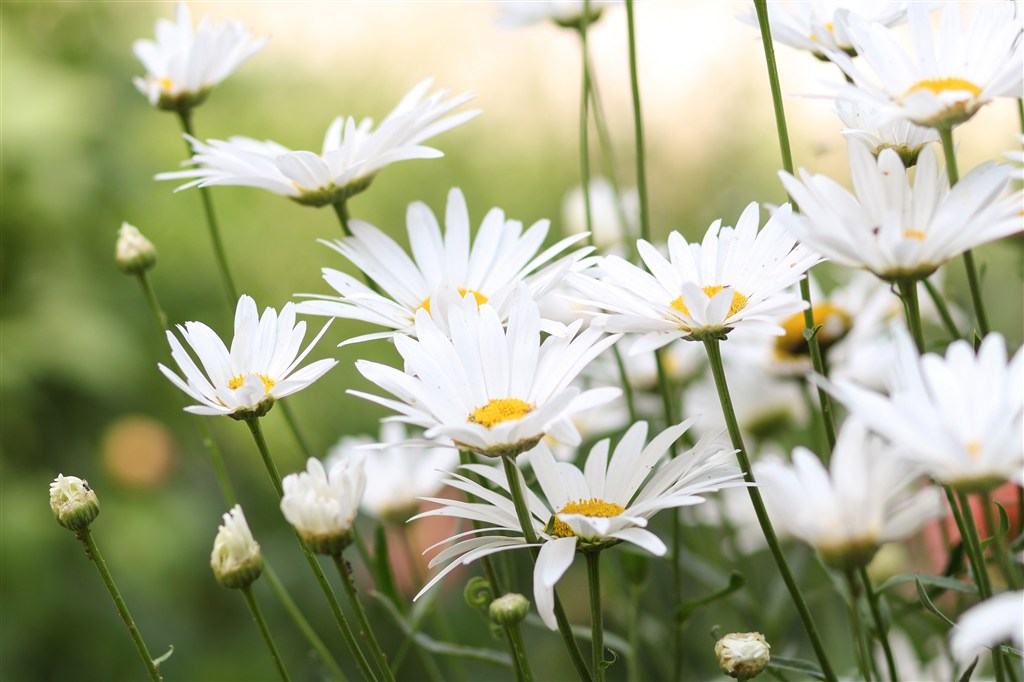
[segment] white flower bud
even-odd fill
[[[320,461],[314,458],[308,459],[306,471],[286,476],[283,481],[283,496],[281,500],[281,509],[285,517],[307,543],[313,553],[339,556],[351,540],[350,531],[359,507],[366,481],[361,457],[350,457],[334,463],[328,473]]]
[[[491,621],[499,625],[506,626],[517,624],[524,620],[529,611],[530,603],[528,599],[521,594],[515,593],[508,593],[492,601],[489,606],[488,612]]]
[[[762,634],[755,632],[746,633],[730,633],[721,638],[715,645],[715,651],[721,670],[731,677],[741,680],[749,680],[760,674],[768,664],[770,659],[769,651],[770,646]]]
[[[223,514],[223,524],[219,526],[211,556],[211,567],[219,583],[225,587],[236,589],[246,587],[255,581],[262,574],[262,561],[259,544],[255,541],[240,506],[236,504],[228,513]]]
[[[84,529],[98,516],[99,510],[98,498],[86,481],[77,477],[59,474],[50,485],[50,505],[55,517],[60,524],[69,530],[76,531]]]
[[[120,269],[127,274],[138,274],[152,268],[156,261],[156,250],[153,244],[140,233],[138,229],[124,221],[118,233],[115,252],[115,262]]]

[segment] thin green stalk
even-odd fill
[[[580,104],[579,145],[581,164],[581,178],[584,203],[585,222],[588,233],[588,241],[589,245],[594,245],[593,222],[590,189],[589,130],[589,114],[588,107],[591,87],[589,65],[588,36],[590,0],[584,0],[584,7],[579,26],[579,32],[581,43],[582,81]]]
[[[84,546],[87,556],[95,565],[113,601],[122,620],[125,624],[136,648],[146,667],[149,678],[154,682],[158,682],[162,679],[157,665],[153,660],[127,607],[115,584],[90,530],[87,527],[75,532],[76,536]]]
[[[226,254],[222,240],[209,189],[205,187],[198,187],[202,201],[211,240],[226,294],[229,300],[229,305],[234,306],[239,297],[228,264]],[[191,113],[189,109],[178,110],[178,113],[182,128],[190,137],[195,137],[191,123]],[[187,153],[191,157],[193,152],[190,143],[186,140]]]
[[[346,237],[351,237],[353,236],[349,226],[349,215],[346,202],[343,200],[332,204],[342,229]]]
[[[1020,588],[1019,575],[1010,558],[1005,535],[1000,535],[993,508],[993,501],[987,493],[978,493],[977,497],[983,511],[985,522],[995,547],[994,551],[1000,570],[1009,589],[1016,590]]]
[[[952,340],[963,338],[953,319],[946,304],[937,288],[927,279],[923,279],[923,283],[942,320],[944,325]]]
[[[359,646],[344,614],[322,569],[303,538],[295,530],[295,535],[315,577],[326,597],[344,640],[350,651],[360,672],[367,680],[377,680],[365,656]],[[283,489],[280,475],[272,458],[261,428],[258,418],[244,420],[252,434],[266,469],[279,498],[283,496]]]
[[[634,21],[634,0],[625,0],[627,20],[628,43],[631,85],[636,153],[636,176],[639,199],[640,215],[640,235],[643,240],[650,241],[650,224],[645,165],[645,148],[640,98],[636,52],[636,41]]]
[[[299,426],[296,418],[289,403],[283,400],[278,401],[278,402],[287,424],[295,439],[298,443],[304,454],[307,459],[315,456],[308,442]]]
[[[594,74],[594,68],[592,63],[590,69],[590,84],[591,108],[601,150],[607,165],[608,179],[614,194],[614,204],[619,223],[623,232],[621,236],[624,241],[632,244],[631,248],[635,250],[635,238],[630,229],[630,223],[623,202],[623,197],[620,184],[617,178],[613,147],[602,107],[597,80]]]
[[[536,545],[538,541],[531,519],[522,487],[521,478],[513,457],[502,457],[502,462],[509,487],[509,491],[526,541],[531,545]],[[592,678],[572,631],[572,629],[556,591],[555,593],[555,614],[559,630],[578,675],[583,682],[591,682]],[[535,562],[537,553],[535,550],[533,557]]]
[[[162,336],[168,325],[167,316],[160,306],[154,290],[147,274],[144,270],[137,273],[137,278],[143,291],[144,296],[149,307],[153,315],[159,330]]]
[[[980,284],[972,252],[971,250],[966,250],[963,256],[972,302],[982,337],[986,336],[990,329],[981,292]],[[952,127],[938,129],[945,157],[948,178],[951,189],[959,180],[957,161],[953,140]]]
[[[481,559],[481,565],[484,576],[489,583],[495,595],[501,595],[505,593],[505,586],[501,576],[495,569],[494,563],[488,555]],[[472,456],[470,452],[466,450],[460,450],[460,464],[464,466],[473,462]],[[484,485],[483,481],[475,474],[467,471],[466,476],[479,485]],[[472,521],[473,529],[478,529],[482,527],[481,523],[477,521]],[[469,496],[467,501],[472,501],[477,498]]]
[[[1024,99],[1018,98],[1017,101],[1017,107],[1021,133],[1024,134]]]
[[[639,650],[641,645],[639,633],[639,616],[641,607],[640,600],[643,591],[641,587],[631,583],[629,587],[630,593],[628,623],[627,627],[628,631],[627,635],[630,648],[630,655],[627,660],[627,680],[640,680],[641,671]]]
[[[384,679],[390,682],[394,681],[394,676],[388,664],[386,655],[380,645],[363,606],[359,600],[350,564],[339,555],[333,555],[332,558],[341,577],[342,582],[352,607],[356,614],[361,630],[360,636],[368,643],[372,655]]]
[[[887,630],[881,611],[878,594],[874,590],[871,580],[866,568],[862,566],[859,570],[859,575],[873,618],[877,634],[882,647],[888,669],[890,682],[898,682],[898,673],[894,657],[891,648]]]
[[[273,640],[266,622],[258,605],[253,594],[251,586],[247,586],[240,589],[244,597],[251,614],[270,652],[282,680],[289,682],[290,679],[282,661],[278,650]]]
[[[904,306],[908,324],[918,352],[920,354],[925,352],[925,345],[918,298],[916,281],[900,281],[898,286]]]
[[[433,680],[441,680],[443,676],[437,663],[430,652],[419,645],[415,636],[405,640],[393,660],[393,668],[397,674],[400,669],[401,660],[410,645],[414,647],[417,654],[427,671],[428,677]],[[421,555],[415,551],[413,544],[409,526],[403,524],[396,528],[403,549],[409,564],[414,584],[418,588],[424,584],[424,576],[421,563]],[[452,642],[456,639],[449,626],[447,620],[442,617],[435,619],[435,623],[444,639]],[[466,678],[465,670],[462,668],[460,659],[455,658],[452,662],[459,668],[457,677]],[[361,552],[362,559],[367,566],[371,565],[367,557]],[[418,629],[418,622],[411,624],[414,632]],[[404,608],[400,605],[396,604],[400,612],[404,613]],[[431,609],[432,614],[440,613]]]
[[[599,564],[601,551],[599,550],[586,553],[590,599],[592,638],[592,659],[591,668],[593,672],[595,682],[602,682],[605,678],[603,660],[604,653],[603,636],[603,615],[601,603],[600,569]]]
[[[622,357],[618,344],[612,346],[613,356],[617,366],[622,389],[631,423],[635,423],[639,419],[636,409],[633,387],[628,375],[625,363]]]
[[[856,581],[855,575],[852,570],[847,570],[845,575],[850,594],[850,600],[849,609],[852,633],[855,642],[856,656],[859,671],[862,679],[871,682],[872,678],[869,663],[870,656],[866,633],[861,620],[858,599],[859,590]]]
[[[534,678],[525,649],[521,634],[520,626],[517,622],[516,624],[505,626],[505,632],[510,644],[513,654],[516,671],[516,678],[522,682],[533,682]]]
[[[828,682],[836,682],[837,678],[828,659],[827,654],[814,621],[799,587],[794,578],[767,513],[759,490],[756,485],[747,488],[754,509],[767,543],[794,604],[799,614],[814,650],[823,674]],[[752,484],[756,483],[734,410],[726,380],[719,342],[716,338],[708,338],[704,342],[732,444],[737,451],[737,458],[746,481]]]

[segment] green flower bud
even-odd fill
[[[98,499],[94,491],[89,487],[88,482],[77,477],[60,474],[50,485],[50,506],[57,521],[66,528],[73,531],[78,531],[87,527],[99,515],[99,506]]]
[[[529,611],[530,601],[522,595],[517,593],[508,593],[492,601],[488,610],[491,621],[502,626],[508,626],[515,625],[524,620]]]
[[[138,274],[149,270],[155,265],[157,256],[155,246],[140,233],[138,229],[124,221],[118,233],[115,252],[115,262],[120,270],[127,274]]]

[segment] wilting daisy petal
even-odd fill
[[[902,21],[906,14],[907,2],[887,2],[856,0],[805,0],[797,2],[767,2],[767,10],[772,39],[794,48],[808,51],[824,60],[828,50],[852,53],[854,48],[846,28],[849,15],[855,13],[866,21],[892,26]],[[739,16],[740,20],[755,27],[759,25],[756,13],[752,9],[748,14]]]
[[[962,666],[966,666],[975,657],[1005,641],[1010,641],[1017,649],[1024,648],[1024,590],[999,594],[965,611],[957,622],[950,638],[950,646],[953,655]]]

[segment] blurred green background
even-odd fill
[[[155,173],[176,168],[185,154],[174,115],[151,109],[129,81],[142,70],[130,52],[133,39],[152,36],[154,19],[174,15],[171,3],[2,3],[2,15],[2,354],[2,546],[0,550],[0,678],[14,680],[137,680],[144,673],[101,583],[73,536],[55,523],[47,507],[47,485],[59,473],[87,478],[102,500],[94,534],[154,656],[177,649],[164,668],[167,679],[262,680],[273,672],[241,599],[216,585],[207,564],[224,504],[192,417],[181,412],[182,397],[155,369],[169,358],[135,281],[113,267],[115,231],[123,220],[136,224],[160,251],[152,282],[171,321],[202,320],[226,336],[230,319],[213,260],[197,193],[151,180]],[[242,134],[315,150],[336,114],[382,117],[408,88],[427,75],[456,92],[476,90],[483,116],[432,141],[445,158],[397,164],[349,203],[353,215],[383,228],[405,244],[404,207],[418,198],[441,214],[449,187],[464,189],[475,225],[492,205],[527,223],[550,217],[560,229],[562,195],[578,182],[578,45],[573,34],[549,26],[499,32],[490,4],[422,3],[196,4],[192,14],[242,19],[272,42],[215,91],[195,113],[196,132],[202,138]],[[746,4],[708,3],[641,3],[638,12],[654,230],[699,235],[715,217],[731,223],[749,200],[780,202],[777,143],[756,32],[732,19]],[[236,282],[262,306],[280,307],[298,292],[329,293],[318,270],[348,265],[316,240],[341,236],[334,216],[254,188],[215,188],[213,193]],[[345,657],[336,630],[282,519],[246,428],[228,419],[209,419],[252,528],[289,589],[340,660]],[[369,388],[352,367],[357,358],[395,361],[387,344],[333,347],[368,326],[335,323],[313,357],[337,357],[341,364],[317,385],[289,400],[318,454],[346,433],[375,433],[382,411],[344,391]],[[624,14],[613,9],[594,30],[595,62],[614,138],[618,176],[631,185],[633,158]],[[797,164],[846,177],[844,148],[827,102],[793,98],[789,104]],[[989,246],[980,253],[996,324],[1016,346],[1021,340],[1020,242]],[[962,169],[1014,147],[1014,109],[1001,103],[988,108],[962,130]],[[261,580],[255,588],[295,679],[321,678],[321,668]],[[457,639],[504,650],[460,595],[462,580],[447,580],[442,617]],[[829,66],[782,48],[780,58],[785,92],[823,92],[818,81],[836,79]],[[694,641],[690,671],[699,678],[713,673],[708,623],[744,631],[738,610],[725,607],[687,629]],[[276,409],[263,423],[282,474],[301,469],[303,459]],[[555,677],[571,674],[557,638],[530,627],[527,642]],[[620,631],[632,597],[625,593],[608,595],[609,629]],[[509,677],[509,672],[481,663],[445,670],[474,679]],[[574,622],[587,623],[584,591],[565,588]],[[692,568],[695,594],[724,584],[725,577]],[[391,652],[401,637],[378,609],[371,609]],[[658,600],[642,622],[657,642],[659,608]],[[950,285],[959,292],[960,271],[954,266]],[[423,675],[414,659],[403,675]],[[794,626],[776,618],[776,634]]]

